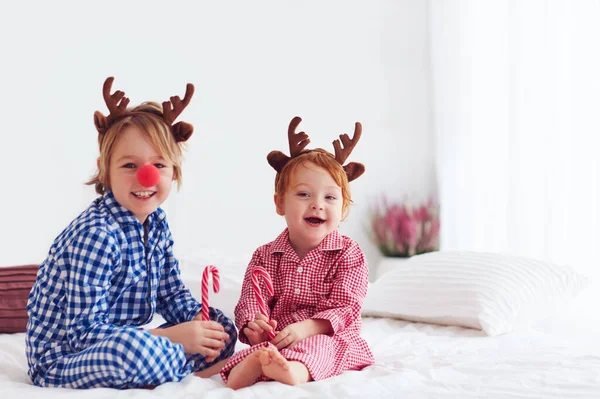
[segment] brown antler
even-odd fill
[[[125,93],[119,90],[115,91],[112,95],[110,93],[114,79],[114,77],[108,77],[105,81],[103,87],[103,96],[106,104],[110,112],[107,118],[108,125],[114,121],[114,120],[125,113],[127,109],[126,108],[130,101],[129,98],[125,97]]]
[[[294,157],[300,154],[302,151],[310,142],[308,135],[304,132],[295,133],[296,129],[302,120],[300,117],[296,116],[291,121],[288,128],[288,137],[290,152],[290,157]]]
[[[162,103],[163,109],[163,118],[170,126],[187,106],[190,102],[195,90],[193,84],[188,83],[186,87],[186,91],[183,101],[177,96],[170,97],[170,101],[166,101]]]
[[[296,116],[291,121],[288,128],[288,138],[290,150],[290,158],[280,151],[276,150],[271,151],[267,156],[268,163],[279,173],[281,172],[289,160],[301,154],[306,146],[310,143],[310,140],[305,132],[294,132],[302,120],[300,117]],[[335,151],[335,159],[343,168],[348,178],[348,181],[353,181],[364,173],[365,169],[363,164],[355,162],[351,162],[346,165],[342,165],[346,160],[361,137],[362,131],[362,125],[356,121],[354,134],[351,140],[347,134],[342,134],[333,143]],[[320,149],[306,151],[322,151],[332,155],[327,151]]]
[[[121,91],[117,91],[111,95],[110,93],[114,77],[108,77],[105,81],[103,87],[103,96],[106,104],[110,112],[107,118],[99,111],[94,112],[94,123],[98,132],[100,133],[99,140],[106,132],[111,124],[124,115],[128,114],[127,106],[130,100],[125,97],[125,93]],[[185,122],[179,122],[173,125],[173,123],[190,102],[194,92],[194,86],[191,84],[187,84],[186,91],[183,101],[177,96],[170,97],[170,101],[166,101],[162,103],[163,109],[163,115],[162,119],[169,125],[176,142],[182,142],[188,140],[193,132],[193,126]],[[151,113],[156,115],[153,111]]]
[[[106,104],[110,112],[107,118],[99,111],[94,112],[94,123],[98,132],[99,132],[101,136],[106,133],[107,130],[111,123],[127,112],[127,106],[130,100],[125,97],[125,93],[118,90],[111,95],[110,93],[114,79],[114,77],[108,77],[103,84],[103,96]]]
[[[358,122],[356,122],[354,132],[352,139],[350,139],[346,133],[339,135],[339,139],[334,140],[333,144],[335,152],[335,158],[342,166],[346,160],[359,140],[361,136],[362,132],[362,125]]]
[[[290,152],[290,157],[280,151],[276,150],[271,151],[267,156],[268,163],[278,172],[280,172],[288,161],[292,158],[300,154],[302,151],[310,142],[308,135],[304,132],[295,133],[296,129],[302,120],[300,117],[296,116],[290,122],[288,128],[288,137]]]

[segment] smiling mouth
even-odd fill
[[[325,220],[315,217],[307,217],[309,218],[305,218],[305,220],[309,225],[314,226],[318,226],[326,222],[325,221]]]
[[[155,195],[156,193],[157,192],[147,191],[139,191],[137,192],[131,192],[132,195],[139,199],[148,199]]]

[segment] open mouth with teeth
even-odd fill
[[[326,222],[325,221],[325,220],[320,218],[314,217],[309,217],[304,219],[309,225],[314,226],[318,226]]]
[[[156,194],[156,192],[150,191],[140,191],[136,192],[131,192],[132,195],[138,199],[142,200],[146,200],[150,198]]]

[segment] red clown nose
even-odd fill
[[[145,165],[138,170],[137,175],[138,182],[144,187],[148,188],[156,185],[159,181],[160,177],[160,173],[157,167],[151,164],[147,164],[149,165]]]

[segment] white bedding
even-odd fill
[[[206,380],[191,376],[178,383],[168,383],[151,390],[130,390],[96,389],[85,392],[85,398],[111,398],[115,397],[140,398],[167,397],[172,398],[254,398],[283,397],[287,399],[308,397],[449,398],[483,397],[488,398],[600,398],[600,345],[597,341],[597,335],[582,335],[568,339],[533,330],[487,338],[481,332],[455,327],[442,327],[387,319],[365,318],[363,333],[375,354],[376,364],[360,372],[348,372],[328,380],[291,387],[274,382],[260,383],[237,392],[227,389],[218,375]],[[24,334],[0,335],[0,389],[3,398],[31,398],[38,397],[52,399],[79,397],[82,392],[68,389],[40,388],[32,386],[27,376],[24,352]]]
[[[29,399],[38,397],[46,399],[79,398],[153,398],[157,397],[182,398],[252,398],[284,397],[288,399],[312,397],[325,398],[369,397],[390,398],[600,398],[600,327],[582,323],[582,319],[587,320],[597,301],[590,302],[600,292],[590,287],[591,297],[582,297],[589,306],[582,308],[580,318],[570,310],[567,317],[526,330],[488,338],[483,332],[457,327],[447,327],[407,322],[383,318],[364,318],[363,335],[375,354],[376,364],[361,371],[346,372],[335,378],[291,387],[275,382],[263,382],[236,392],[226,388],[218,375],[206,380],[191,375],[177,383],[168,383],[151,390],[132,390],[95,389],[82,392],[77,390],[34,387],[28,379],[25,355],[24,334],[0,334],[0,399],[21,397]],[[225,313],[231,313],[239,283],[222,274],[222,293],[211,300],[210,305],[224,308]],[[199,295],[200,280],[182,265],[188,286]],[[576,328],[570,329],[575,319],[581,323]]]

